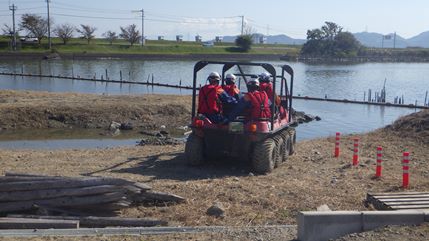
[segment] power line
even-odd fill
[[[68,14],[56,13],[51,15],[58,16],[62,16],[71,17],[80,18],[97,19],[115,20],[132,20],[139,19],[135,17],[133,18],[129,18],[111,17],[104,17],[92,16],[76,15]]]
[[[105,11],[103,12],[110,11],[115,13],[120,12],[129,13],[131,10],[112,9],[94,8],[87,7],[75,5],[66,3],[62,3],[57,1],[55,4],[56,4],[72,8],[79,10],[85,9],[89,11],[89,10],[94,11]]]
[[[95,13],[93,12],[102,13],[104,14],[108,11],[104,10],[95,10],[85,9],[79,8],[81,9],[65,7],[52,6],[52,8],[57,9],[63,10],[67,10],[73,12],[86,12]],[[109,10],[109,12],[111,11],[111,14],[124,15],[128,14],[129,16],[129,11],[127,12],[119,12],[114,10]]]
[[[124,17],[104,17],[96,16],[78,15],[70,14],[58,13],[54,13],[50,15],[59,16],[61,16],[78,18],[95,19],[116,20],[135,20],[140,19],[137,17],[128,18]],[[157,22],[179,23],[186,24],[206,24],[210,25],[214,23],[211,22],[203,22],[197,19],[193,19],[175,20],[162,19],[152,18],[145,18],[146,21]],[[238,21],[234,21],[230,23],[238,23]]]

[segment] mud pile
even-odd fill
[[[396,132],[399,136],[417,138],[425,143],[429,143],[429,110],[424,110],[419,112],[415,113],[402,117],[397,120],[391,125],[385,127],[385,130],[392,131]]]

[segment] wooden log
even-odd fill
[[[46,175],[31,174],[25,173],[19,173],[11,172],[7,172],[6,171],[5,176],[16,176],[31,177],[51,177]],[[59,176],[52,176],[52,177],[57,177]]]
[[[120,201],[125,199],[124,194],[120,192],[118,193],[106,193],[95,195],[88,196],[70,197],[63,197],[51,199],[31,201],[27,201],[9,202],[0,203],[0,213],[16,211],[22,211],[29,210],[33,209],[34,204],[35,205],[53,207],[68,207],[89,205],[102,204],[115,202]]]
[[[53,207],[41,206],[36,204],[32,206],[35,208],[33,209],[37,209],[37,212],[34,214],[47,216],[50,215],[58,215],[77,216],[88,216],[88,213],[84,211],[72,209],[68,207]],[[102,205],[105,206],[106,204]]]
[[[145,184],[137,182],[133,182],[135,183],[132,183],[132,186],[136,187],[142,190],[142,191],[146,191],[151,189],[151,187]]]
[[[34,201],[39,200],[55,198],[59,197],[78,196],[94,195],[96,194],[118,192],[126,192],[121,186],[109,185],[102,185],[100,186],[83,187],[75,188],[53,189],[36,190],[24,191],[18,191],[0,192],[0,202],[13,201],[21,201],[30,200]]]
[[[143,189],[138,187],[133,184],[134,185],[126,185],[121,187],[127,191],[127,192],[132,193],[142,193],[140,192],[145,191],[148,189]],[[145,187],[148,188],[148,186]]]
[[[140,194],[136,194],[131,197],[131,199],[134,203],[149,202],[159,202],[176,203],[180,203],[185,201],[186,199],[180,196],[173,194],[166,193],[153,191],[148,191]]]
[[[9,180],[21,181],[33,181],[52,180],[56,180],[60,179],[65,180],[82,180],[82,181],[94,179],[103,179],[108,180],[112,182],[116,182],[117,185],[126,185],[125,188],[130,191],[137,193],[143,190],[149,190],[152,188],[145,184],[141,183],[128,181],[123,179],[115,178],[93,177],[73,177],[51,176],[47,176],[32,174],[18,173],[10,172],[6,172],[5,177],[0,177],[0,183],[2,182],[1,179],[3,178],[6,180],[11,179]],[[4,182],[9,182],[8,180]],[[108,185],[110,184],[105,184]]]
[[[22,176],[3,176],[1,177],[0,178],[0,183],[16,182],[35,181],[40,181],[57,180],[61,178],[56,177],[40,177]],[[61,179],[65,179],[67,178],[63,178]]]
[[[148,190],[151,188],[145,184],[139,183],[133,183],[122,179],[108,178],[98,178],[95,177],[91,178],[68,179],[48,180],[26,181],[20,182],[16,182],[0,183],[0,190],[5,191],[17,191],[34,190],[51,189],[68,188],[83,187],[103,185],[132,185],[137,187],[143,190]]]
[[[68,220],[46,219],[41,219],[19,218],[0,218],[0,229],[49,229],[53,228],[64,229],[75,229],[79,228],[79,220]]]

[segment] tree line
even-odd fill
[[[48,19],[35,14],[25,14],[21,16],[21,21],[18,26],[18,27],[14,33],[12,27],[6,24],[2,27],[3,34],[13,37],[14,34],[18,35],[18,33],[24,31],[27,36],[37,38],[39,45],[41,44],[41,40],[48,36]],[[78,28],[70,24],[60,24],[53,27],[52,33],[57,37],[61,39],[64,45],[68,43],[74,36],[76,32],[79,36],[79,37],[86,40],[89,45],[91,40],[95,38],[95,32],[97,28],[89,25],[81,24]],[[102,34],[109,42],[111,46],[116,39],[121,38],[129,42],[131,46],[139,42],[142,36],[134,23],[127,26],[121,26],[119,34],[113,31],[108,31]]]
[[[344,32],[342,27],[335,23],[331,22],[325,22],[325,24],[320,28],[309,30],[307,32],[307,42],[303,46],[301,50],[301,55],[307,57],[338,57],[342,58],[353,57],[357,56],[359,52],[363,47],[360,42],[356,39],[352,33],[348,32]]]

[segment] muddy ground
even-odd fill
[[[239,227],[260,225],[295,224],[298,211],[314,210],[325,203],[333,210],[373,210],[363,204],[367,192],[388,192],[401,191],[401,157],[404,150],[411,152],[410,174],[410,191],[427,191],[429,187],[429,172],[428,130],[429,112],[425,111],[402,119],[390,126],[370,133],[358,135],[361,140],[360,163],[357,167],[352,167],[352,136],[343,136],[340,158],[333,158],[334,137],[298,142],[295,155],[269,175],[253,175],[247,166],[231,160],[208,163],[200,167],[190,167],[185,164],[183,144],[172,146],[143,146],[100,149],[47,150],[0,150],[0,175],[8,171],[54,175],[76,176],[80,175],[111,176],[147,183],[157,190],[173,193],[187,198],[186,203],[169,206],[141,206],[122,210],[121,217],[151,217],[167,220],[171,226],[190,226],[219,225]],[[3,91],[0,94],[0,126],[4,128],[32,128],[49,127],[49,116],[63,114],[67,120],[78,117],[73,123],[58,121],[70,127],[77,123],[93,123],[87,127],[103,127],[111,121],[133,121],[142,128],[160,125],[158,118],[179,125],[186,124],[190,109],[190,98],[181,96],[110,96]],[[393,240],[403,231],[411,240],[428,240],[428,226],[413,227],[415,235],[408,234],[406,229],[392,229],[399,230],[390,233],[390,229],[369,233],[373,240]],[[258,234],[245,236],[224,234],[207,234],[206,236],[178,235],[178,239],[204,240],[215,239],[246,239],[262,240]],[[380,144],[384,149],[383,178],[374,180],[376,147]],[[207,208],[217,202],[225,209],[225,218],[216,218],[206,214]],[[262,235],[272,240],[294,239],[296,234],[278,232]],[[368,236],[351,236],[344,240],[367,240]],[[159,236],[149,238],[158,240]],[[168,238],[175,239],[175,235]]]

